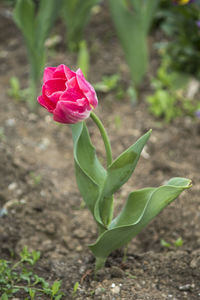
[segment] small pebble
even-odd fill
[[[86,237],[86,231],[82,229],[76,229],[73,234],[74,236],[81,239],[85,237]]]
[[[17,188],[17,183],[15,182],[13,182],[8,185],[8,190],[13,190]]]
[[[123,269],[122,271],[120,268],[114,266],[110,269],[111,277],[122,278],[124,275]]]
[[[191,260],[193,261],[190,262],[190,266],[193,270],[194,269],[198,266],[198,264],[200,261],[200,259],[199,258],[195,258]]]
[[[191,290],[193,286],[190,284],[185,284],[187,285],[179,286],[179,290],[182,291],[190,291]]]
[[[12,127],[16,124],[16,122],[14,118],[10,118],[12,119],[5,120],[7,121],[5,122],[7,126]]]
[[[85,274],[84,273],[86,270],[85,266],[81,266],[79,270],[80,275],[81,274]]]
[[[45,118],[45,122],[48,123],[50,123],[52,120],[51,116],[47,115]]]
[[[6,208],[2,208],[1,210],[0,208],[0,217],[2,217],[8,214],[8,212]]]
[[[19,188],[16,192],[16,193],[18,196],[22,195],[23,191],[20,189]]]
[[[36,121],[37,119],[37,115],[33,113],[30,113],[28,117],[29,119],[29,121]]]
[[[120,287],[118,286],[116,286],[111,289],[111,290],[113,294],[119,294],[120,292]]]
[[[76,248],[76,251],[81,252],[83,249],[84,248],[80,245],[79,244]]]
[[[38,146],[39,149],[42,150],[46,150],[50,143],[50,140],[47,138],[43,138],[41,142]]]
[[[101,295],[104,291],[104,289],[100,286],[95,289],[95,294],[96,296]]]

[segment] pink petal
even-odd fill
[[[90,111],[85,110],[84,113],[76,112],[78,111],[73,111],[67,107],[66,102],[64,101],[59,101],[57,104],[56,108],[53,113],[54,117],[54,120],[61,123],[69,124],[73,124],[81,121],[89,117]]]
[[[48,97],[52,102],[53,103],[56,105],[58,101],[59,101],[61,96],[63,93],[62,91],[57,91],[59,92],[55,92],[53,93]]]
[[[95,108],[98,104],[98,101],[95,90],[94,89],[90,83],[86,80],[81,70],[79,68],[76,73],[76,76],[78,84],[80,88],[83,92],[85,96],[88,100],[91,105]]]
[[[77,82],[76,77],[73,77],[67,81],[66,80],[66,84],[65,82],[67,88],[70,89],[74,89],[79,90],[79,87]]]
[[[43,86],[44,88],[44,92],[47,97],[49,96],[53,93],[59,91],[64,91],[66,88],[65,84],[65,80],[63,79],[51,79],[53,80],[48,80]]]
[[[56,68],[54,67],[48,67],[44,69],[43,81],[44,83],[49,80],[53,78],[53,75]]]
[[[71,79],[71,78],[76,76],[76,73],[69,68],[67,66],[63,65],[66,78],[67,78],[67,80]]]
[[[60,100],[67,101],[72,101],[74,102],[79,99],[82,99],[84,96],[81,92],[80,90],[70,89],[66,89],[68,90],[65,90],[62,94],[60,98]]]
[[[55,78],[61,78],[66,80],[67,79],[65,74],[64,67],[66,67],[62,64],[58,66],[57,66],[53,76]]]
[[[79,99],[75,102],[69,101],[65,101],[65,106],[66,104],[67,109],[70,109],[72,112],[77,113],[75,112],[84,113],[86,111],[91,111],[91,107],[90,107],[87,99],[85,98],[81,98],[83,99]]]
[[[42,96],[39,96],[37,99],[40,105],[47,109],[48,111],[52,113],[54,109],[51,105],[50,106],[47,100],[46,102],[46,98]]]
[[[67,80],[72,79],[70,78],[75,77],[76,74],[66,66],[64,64],[60,64],[62,65],[57,66],[56,71],[55,69],[54,76],[52,77],[57,78],[61,78]]]
[[[57,101],[59,100],[60,95],[55,95],[55,94],[60,92],[55,92],[51,94],[48,94],[48,90],[47,92],[46,87],[47,86],[43,85],[42,90],[42,97],[43,97],[45,102],[47,106],[49,111],[51,112],[55,109]],[[57,99],[55,99],[55,96],[57,96]]]

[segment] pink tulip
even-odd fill
[[[92,110],[97,107],[98,101],[94,88],[91,85],[85,78],[81,70],[79,69],[75,72],[71,70],[66,66],[62,64],[57,67],[47,67],[44,71],[42,91],[42,95],[38,97],[38,102],[44,107],[51,113],[53,113],[54,120],[61,123],[72,124],[79,122],[89,117]]]

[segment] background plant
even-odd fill
[[[29,252],[26,246],[20,254],[20,260],[14,264],[6,260],[0,259],[0,288],[1,300],[7,300],[12,297],[17,295],[22,292],[28,297],[24,298],[33,300],[48,294],[50,300],[58,300],[62,298],[63,294],[60,289],[61,285],[61,281],[56,281],[51,285],[43,278],[38,276],[33,270],[33,267],[40,258],[40,252],[36,251]]]
[[[159,2],[159,0],[150,1],[142,0],[109,0],[111,14],[115,27],[123,48],[128,65],[130,69],[132,81],[135,88],[138,88],[147,70],[148,66],[148,50],[147,39],[149,30],[156,10]]]
[[[38,84],[40,80],[42,71],[44,67],[46,55],[45,46],[45,41],[48,36],[51,29],[55,21],[59,11],[61,0],[53,1],[55,0],[40,0],[36,9],[36,3],[32,0],[16,0],[16,4],[13,13],[14,20],[21,31],[24,37],[27,49],[29,63],[30,69],[30,91],[29,96],[27,99],[30,108],[33,109],[36,105],[36,101]]]
[[[68,48],[72,51],[76,51],[79,47],[79,45],[83,37],[84,30],[86,26],[89,21],[91,13],[91,9],[100,1],[98,0],[63,0],[62,15],[62,17],[66,26],[67,34],[67,41],[66,43]]]
[[[171,1],[162,0],[155,20],[168,38],[169,38],[168,42],[166,45],[166,50],[171,59],[170,60],[170,64],[171,68],[179,72],[183,72],[189,74],[198,78],[200,78],[200,53],[199,49],[200,41],[200,25],[198,22],[200,19],[200,2],[196,1],[192,2],[187,5],[173,5]]]
[[[147,101],[149,105],[149,110],[154,116],[163,118],[166,122],[170,122],[172,120],[176,118],[184,115],[188,115],[194,117],[195,113],[199,107],[199,103],[198,99],[191,99],[187,97],[186,91],[190,83],[190,77],[186,74],[178,72],[172,69],[171,62],[171,57],[166,53],[166,49],[161,51],[161,63],[157,71],[157,76],[152,79],[152,86],[154,90],[154,94],[147,97]]]

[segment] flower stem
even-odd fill
[[[107,168],[112,162],[112,154],[110,142],[106,131],[102,123],[95,113],[93,112],[92,111],[90,115],[93,120],[97,126],[101,134],[104,144],[106,152],[107,164]]]
[[[95,266],[95,277],[97,272],[97,271],[104,267],[106,260],[106,258],[96,257]]]

